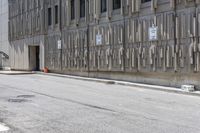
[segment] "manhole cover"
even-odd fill
[[[14,99],[9,99],[8,102],[20,103],[24,102],[28,102],[30,100],[24,99],[18,99],[12,98]]]
[[[17,98],[32,98],[36,96],[33,95],[21,95],[17,96]]]

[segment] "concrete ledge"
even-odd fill
[[[30,74],[34,74],[36,72],[28,71],[0,71],[0,74],[9,75],[19,75]]]
[[[0,70],[5,71],[11,71],[11,68],[9,67],[1,67]]]
[[[84,77],[68,75],[61,74],[51,73],[35,72],[38,74],[46,75],[51,76],[63,77],[68,78],[80,80],[89,81],[104,83],[109,84],[115,84],[129,86],[135,87],[139,87],[143,89],[148,89],[160,91],[175,93],[180,94],[195,96],[200,96],[200,91],[191,92],[185,91],[180,88],[170,87],[155,85],[144,84],[138,83],[129,82],[116,80],[103,79],[93,78]]]
[[[200,82],[199,84],[200,75],[197,73],[186,73],[166,72],[133,72],[113,71],[90,71],[90,72],[79,70],[65,70],[61,71],[57,70],[50,70],[51,73],[56,73],[61,74],[72,75],[76,76],[87,77],[103,79],[107,79],[120,81],[124,81],[136,83],[146,84],[163,86],[179,88],[181,88],[182,85],[194,85],[195,89],[200,91]]]

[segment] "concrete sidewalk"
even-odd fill
[[[48,73],[32,71],[6,71],[2,70],[1,72],[0,70],[0,74],[9,75],[16,75],[33,74],[40,74],[50,76],[55,76],[59,77],[70,78],[80,80],[91,81],[95,82],[99,82],[109,84],[114,84],[123,85],[127,86],[140,87],[144,89],[149,89],[161,91],[177,93],[182,94],[196,96],[200,96],[200,91],[196,91],[192,92],[185,91],[180,88],[170,87],[155,85],[144,84],[140,83],[136,83],[124,81],[113,80],[107,79],[92,78],[86,77],[76,76],[60,74],[52,73]]]
[[[155,85],[144,84],[140,83],[136,83],[124,81],[113,80],[105,79],[94,78],[84,77],[68,75],[61,74],[51,73],[35,72],[38,74],[41,74],[51,76],[55,76],[59,77],[70,78],[80,80],[91,81],[95,82],[99,82],[109,84],[114,84],[123,85],[127,86],[140,87],[144,89],[149,89],[161,91],[176,93],[187,95],[198,96],[200,96],[200,91],[189,92],[181,89],[181,88],[170,87]]]

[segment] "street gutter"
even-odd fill
[[[189,92],[184,90],[182,90],[179,88],[174,87],[170,87],[155,85],[144,84],[140,83],[136,83],[124,81],[115,80],[105,79],[93,78],[77,76],[68,75],[52,73],[34,72],[37,74],[45,75],[50,76],[62,77],[67,78],[79,80],[90,81],[102,83],[110,84],[125,85],[123,86],[138,87],[144,89],[148,89],[160,91],[169,92],[174,93],[187,95],[194,96],[200,96],[200,91]]]

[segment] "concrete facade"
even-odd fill
[[[43,21],[44,15],[44,9],[42,4],[44,0],[10,0],[9,7],[9,26],[10,24],[9,33],[11,49],[11,69],[20,70],[35,70],[36,68],[35,63],[36,59],[34,59],[36,55],[35,55],[34,51],[31,50],[31,47],[39,47],[39,68],[42,69],[44,68],[44,33],[42,27],[43,27],[44,19]]]
[[[8,14],[9,16],[8,11],[8,1],[6,0],[1,0],[0,3],[0,68],[3,69],[9,69],[10,65],[9,57],[10,53],[9,48],[10,50],[9,46],[10,47],[8,39]]]
[[[43,63],[39,68],[48,67],[51,71],[55,72],[86,76],[117,79],[153,84],[157,84],[173,86],[179,86],[182,84],[195,84],[197,88],[200,88],[199,80],[200,62],[200,45],[199,41],[200,29],[200,0],[153,0],[146,2],[138,0],[120,0],[120,7],[117,0],[106,0],[106,6],[107,10],[101,13],[101,0],[75,0],[73,4],[71,0],[27,0],[26,2],[22,0],[11,0],[10,9],[11,9],[9,22],[10,28],[10,41],[13,47],[22,47],[33,44],[42,44],[43,49],[41,58]],[[22,54],[27,53],[23,56],[17,54],[17,59],[12,61],[24,60],[24,67],[17,65],[12,65],[12,69],[27,69],[31,67],[27,63],[27,57],[28,53],[22,51]],[[153,25],[158,27],[158,39],[155,41],[150,41],[148,31]],[[85,16],[81,17],[82,14],[81,5],[84,1],[85,11]],[[102,35],[101,45],[97,44],[97,35]],[[62,39],[62,48],[58,50],[58,41]],[[33,39],[39,36],[43,36],[41,40]],[[25,25],[19,28],[19,24]],[[37,40],[38,43],[34,43],[33,40]],[[28,44],[23,42],[29,42]]]

